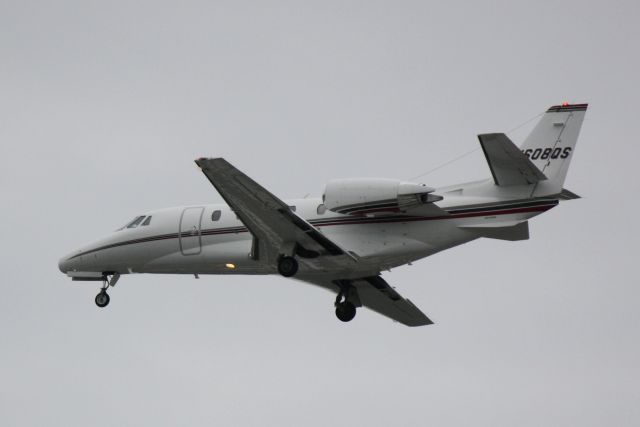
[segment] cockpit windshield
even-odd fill
[[[134,228],[138,226],[143,220],[146,217],[144,216],[138,216],[125,227],[128,228]]]
[[[122,230],[126,228],[135,228],[145,219],[145,215],[141,215],[143,216],[138,216],[136,217],[125,225],[117,230],[118,231]]]

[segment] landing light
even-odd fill
[[[236,265],[232,263],[226,263],[225,266],[226,268],[231,269],[235,269],[236,267]]]

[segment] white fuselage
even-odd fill
[[[477,225],[499,226],[525,220],[553,207],[557,202],[553,200],[514,199],[489,182],[484,181],[439,190],[444,199],[437,205],[448,213],[443,216],[436,216],[416,210],[409,216],[350,216],[319,209],[323,201],[318,198],[287,200],[287,204],[295,207],[296,214],[305,219],[338,245],[358,257],[359,261],[348,275],[376,274],[380,271],[408,263],[480,237],[473,227]],[[147,212],[144,217],[151,217],[148,224],[119,230],[62,258],[59,265],[62,272],[141,273],[214,274],[276,274],[275,266],[251,258],[252,235],[226,204],[177,207]],[[301,265],[300,275],[313,274]],[[495,193],[488,197],[487,188],[496,188]]]

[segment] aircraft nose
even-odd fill
[[[58,265],[59,269],[61,272],[66,274],[69,269],[70,269],[69,264],[70,264],[69,261],[68,257],[65,256],[59,260]]]

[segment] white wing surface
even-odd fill
[[[339,267],[354,264],[356,259],[326,237],[317,229],[290,209],[288,205],[222,158],[202,158],[195,161],[209,180],[242,222],[254,236],[253,257],[274,264],[277,258],[283,252],[290,251],[307,260],[304,264],[313,267],[321,264]],[[312,258],[331,258],[332,262],[313,263]]]

